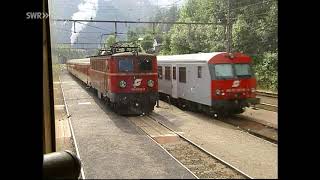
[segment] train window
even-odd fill
[[[179,82],[187,83],[186,82],[186,67],[179,67]]]
[[[131,59],[120,59],[119,62],[119,71],[122,72],[132,72],[133,70],[133,63]]]
[[[231,64],[217,64],[219,65],[215,65],[215,74],[217,78],[230,78],[234,77],[232,66]]]
[[[202,67],[200,66],[198,66],[198,78],[201,78],[202,76]]]
[[[176,80],[176,67],[173,67],[173,79]]]
[[[162,66],[158,66],[158,79],[162,79],[163,74],[162,73]]]
[[[171,67],[166,66],[165,69],[165,80],[171,80]]]
[[[251,76],[250,65],[248,64],[236,64],[234,65],[235,69],[236,76],[241,77],[249,77]]]
[[[147,58],[141,59],[139,63],[140,63],[140,70],[143,71],[151,71],[152,69],[152,61],[151,59],[146,57]]]

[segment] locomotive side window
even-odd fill
[[[132,60],[128,59],[120,59],[119,62],[119,72],[132,72],[133,70],[133,64]]]
[[[146,58],[141,59],[140,62],[140,70],[143,71],[151,71],[152,69],[152,60],[146,57]]]
[[[251,72],[249,64],[236,64],[234,65],[235,69],[236,76],[241,77],[251,77]]]
[[[234,77],[232,66],[231,64],[217,64],[219,65],[215,65],[215,74],[217,78],[230,78]]]
[[[186,67],[179,67],[179,82],[187,83],[186,82]]]
[[[158,79],[162,79],[163,74],[162,73],[162,66],[158,66]]]
[[[198,78],[201,78],[202,76],[202,67],[200,66],[198,66]]]
[[[167,66],[165,68],[165,79],[167,80],[171,80],[171,68]]]
[[[173,79],[176,80],[176,67],[173,67]]]

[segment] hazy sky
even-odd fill
[[[162,5],[171,5],[173,3],[179,1],[177,0],[150,0],[151,3],[155,4],[159,3],[157,4],[161,6]],[[183,2],[185,0],[181,0],[177,3],[179,4]]]

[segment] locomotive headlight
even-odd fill
[[[121,88],[125,88],[126,86],[126,82],[123,80],[122,79],[119,83],[119,85]]]
[[[251,92],[253,93],[257,90],[255,88],[251,88]]]
[[[147,84],[149,87],[153,87],[154,85],[154,81],[153,80],[149,80],[148,79]]]
[[[222,90],[218,89],[216,91],[216,95],[220,95],[221,91]]]

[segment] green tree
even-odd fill
[[[107,48],[110,48],[115,42],[116,44],[116,37],[114,35],[110,35],[106,40],[106,44]]]
[[[147,34],[143,36],[143,39],[140,43],[141,46],[145,52],[149,51],[153,46],[154,39],[153,39],[152,35],[148,34]]]

